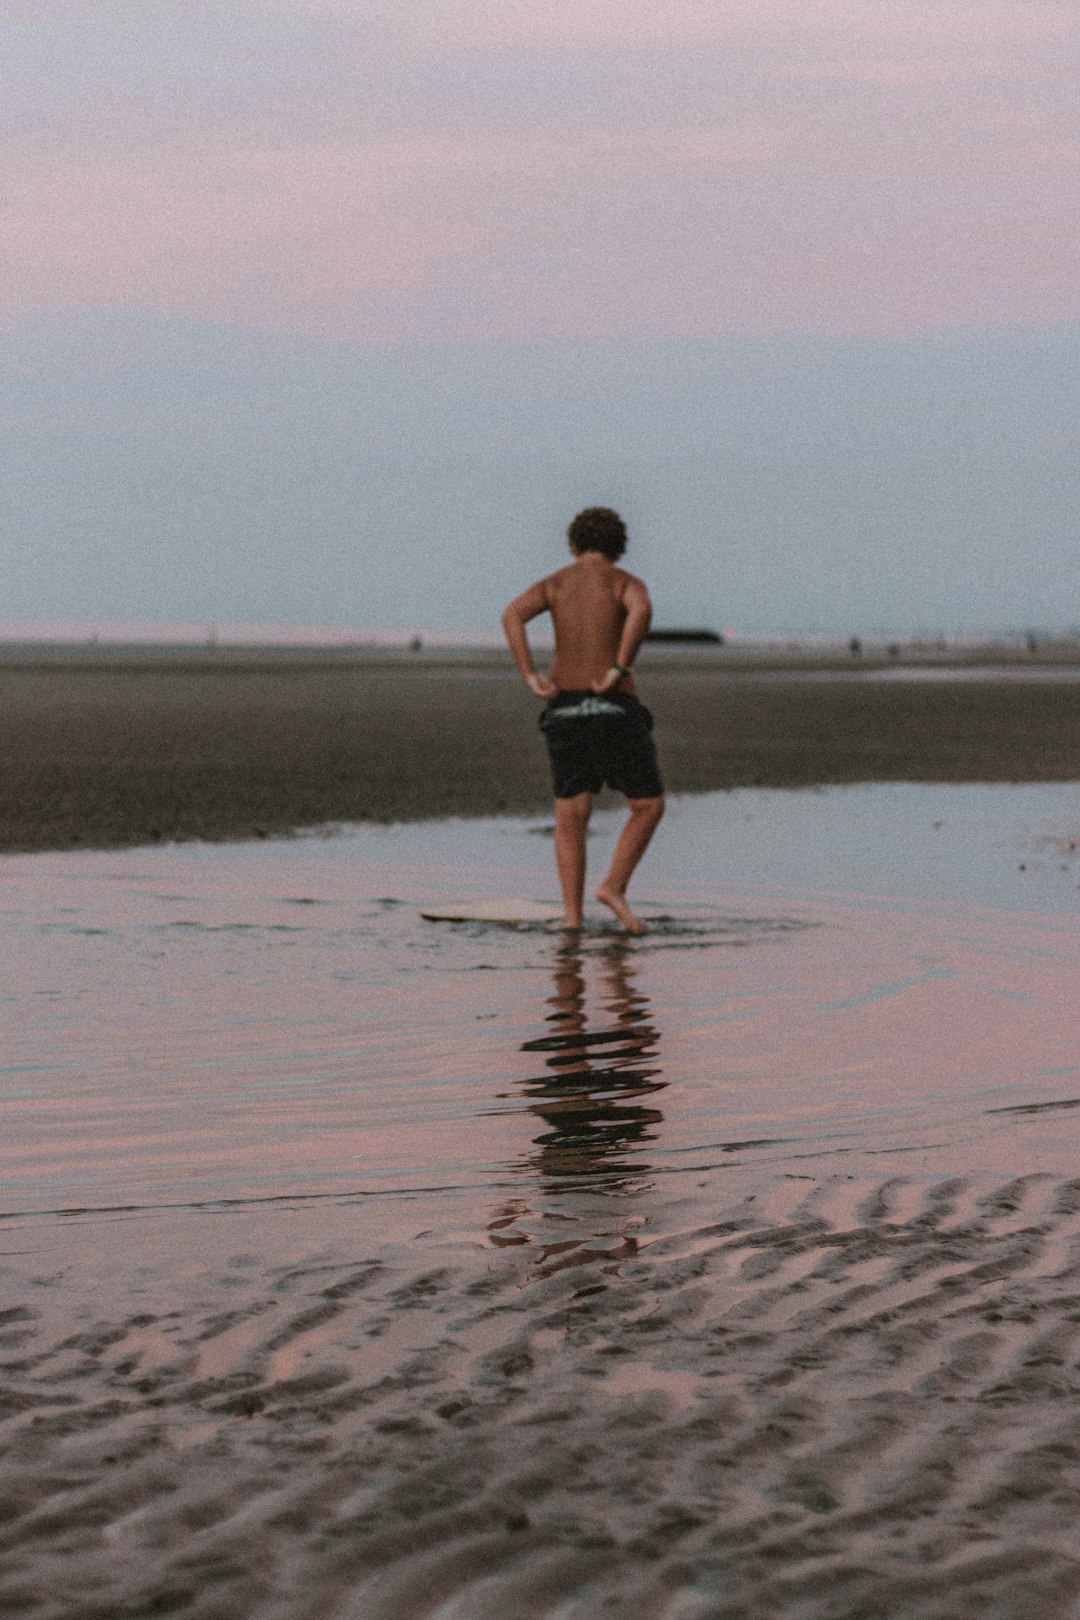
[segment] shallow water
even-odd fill
[[[0,1153],[0,1204],[7,1230],[156,1217],[286,1208],[315,1217],[321,1231],[401,1238],[424,1229],[474,1230],[496,1245],[534,1241],[573,1214],[582,1189],[618,1198],[618,1232],[647,1219],[652,1197],[739,1185],[748,1176],[1073,1173],[1080,1120],[1080,1045],[1074,1008],[1080,937],[1071,789],[881,787],[810,793],[743,793],[682,799],[675,804],[639,882],[651,932],[640,942],[615,935],[599,917],[578,941],[547,929],[424,922],[420,904],[490,894],[552,894],[550,828],[541,820],[351,829],[288,843],[7,858],[0,867],[0,936],[5,1028],[0,1075],[7,1125]],[[601,814],[590,857],[599,868],[619,818]]]
[[[6,1475],[0,1608],[44,1620],[159,1614],[244,1620],[500,1620],[507,1614],[825,1620],[857,1612],[894,1620],[1072,1619],[1079,1594],[1075,1549],[1080,1254],[1077,857],[1071,790],[882,787],[815,794],[744,793],[676,802],[641,879],[651,933],[628,941],[597,920],[579,940],[541,928],[427,924],[419,913],[430,901],[552,893],[545,821],[361,829],[279,844],[15,858],[0,863],[0,955],[3,971],[0,1446]],[[591,847],[599,868],[618,821],[603,815]]]

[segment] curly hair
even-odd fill
[[[625,551],[627,538],[626,527],[622,519],[614,510],[604,507],[593,507],[581,511],[570,524],[567,533],[570,544],[575,552],[598,551],[612,561],[616,561]]]

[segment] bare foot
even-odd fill
[[[632,911],[624,894],[617,892],[605,883],[596,892],[596,899],[611,910],[628,933],[635,935],[645,934],[645,927]]]
[[[583,926],[583,919],[579,916],[576,918],[570,918],[564,914],[560,920],[558,926],[562,930],[567,931],[580,932]]]

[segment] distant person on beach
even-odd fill
[[[651,621],[651,603],[645,583],[616,565],[626,546],[626,526],[615,511],[600,506],[579,512],[567,530],[573,563],[538,582],[509,604],[502,617],[504,632],[522,675],[536,696],[547,701],[539,721],[548,746],[555,794],[555,853],[563,901],[563,927],[582,927],[587,831],[594,795],[605,784],[627,797],[629,812],[608,872],[595,895],[633,935],[645,931],[626,900],[627,886],[664,812],[664,792],[652,736],[652,716],[636,697],[632,664]],[[552,616],[556,646],[548,675],[538,673],[528,643],[526,623],[546,611]]]

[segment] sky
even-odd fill
[[[7,580],[0,616],[332,622],[471,628],[494,624],[507,597],[564,560],[566,522],[584,504],[617,505],[662,619],[744,629],[945,630],[1080,624],[1074,538],[1080,491],[1080,10],[1073,0],[624,0],[66,0],[0,0],[0,140],[4,144],[0,246],[0,520]]]

